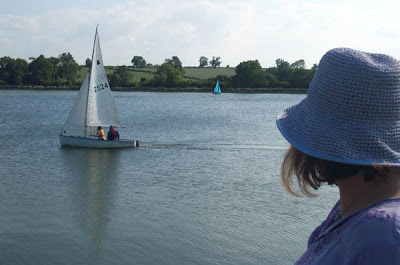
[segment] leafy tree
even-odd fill
[[[18,59],[15,60],[16,64],[16,68],[14,69],[14,73],[12,74],[13,80],[16,85],[23,85],[23,82],[25,82],[27,76],[29,71],[28,70],[28,63],[26,60],[18,58]]]
[[[63,63],[71,62],[75,62],[75,61],[73,57],[69,52],[67,53],[63,52],[65,53],[63,53],[60,55],[59,56],[60,61]]]
[[[28,73],[28,63],[24,60],[19,58],[15,60],[7,56],[6,57],[0,58],[0,80],[2,80],[8,84],[13,85],[22,85],[25,80]]]
[[[116,87],[120,86],[120,85],[122,82],[122,80],[119,74],[115,72],[112,75],[108,76],[108,79],[111,87]]]
[[[133,76],[134,78],[132,71],[127,66],[123,65],[124,66],[119,66],[116,71],[121,77],[122,84],[120,85],[124,86],[128,86],[132,84],[133,84]]]
[[[317,69],[317,65],[315,63],[312,68],[310,70],[304,69],[295,69],[294,72],[292,79],[291,84],[293,87],[305,88],[309,88],[308,87],[313,78],[315,74]]]
[[[60,74],[60,69],[61,63],[59,58],[53,57],[52,57],[45,59],[50,63],[51,81],[53,82],[61,78],[62,76],[61,72]]]
[[[278,80],[277,75],[278,77],[278,71],[277,67],[270,67],[266,69],[266,78],[268,82],[268,87],[289,87],[289,82],[287,81],[282,81]]]
[[[183,79],[183,77],[184,71],[182,67],[177,67],[174,60],[166,59],[164,63],[160,66],[157,69],[154,79],[156,85],[162,85],[168,87],[174,87],[178,86]]]
[[[59,71],[60,77],[65,77],[68,85],[72,85],[77,73],[79,69],[79,66],[75,61],[73,57],[69,52],[67,53],[63,52],[60,56],[59,54],[60,64],[60,69]]]
[[[293,72],[293,70],[289,63],[281,59],[277,59],[276,61],[277,69],[276,77],[277,77],[279,81],[283,81],[290,82]]]
[[[167,86],[168,74],[169,72],[173,72],[174,71],[170,69],[173,67],[169,66],[171,65],[163,67],[163,69],[161,69],[162,65],[158,67],[160,70],[161,71],[157,71],[153,79],[155,87],[156,86]],[[172,78],[169,79],[172,80]],[[171,82],[172,81],[168,82],[171,83]],[[172,73],[171,76],[173,75]]]
[[[294,69],[290,83],[290,84],[292,87],[301,88],[307,88],[309,85],[313,76],[310,70],[299,68],[301,69]]]
[[[85,62],[85,66],[87,67],[91,67],[92,63],[92,60],[89,58],[87,58]]]
[[[199,60],[199,66],[200,68],[204,68],[204,67],[208,66],[208,58],[204,56],[201,56]]]
[[[214,57],[213,55],[211,62],[210,60],[210,66],[215,68],[220,66],[222,62],[222,61],[219,60],[222,58],[218,57]]]
[[[279,86],[279,81],[276,77],[276,76],[271,73],[267,72],[266,77],[267,82],[268,80],[268,87],[274,87]]]
[[[173,64],[175,68],[182,68],[182,63],[178,57],[177,56],[173,56],[172,58]]]
[[[276,59],[276,66],[278,69],[283,67],[287,67],[291,65],[286,61],[282,59]]]
[[[215,86],[215,82],[218,80],[219,80],[220,86],[223,87],[231,87],[232,85],[232,78],[230,76],[224,75],[218,75],[214,78],[213,79],[213,83],[211,84]]]
[[[305,61],[302,59],[300,60],[299,60],[291,64],[291,68],[296,69],[305,69],[306,67]]]
[[[28,67],[30,72],[30,79],[32,84],[37,85],[49,85],[52,77],[51,69],[51,65],[49,61],[42,55],[38,57],[30,63],[29,63]]]
[[[132,63],[134,68],[142,68],[146,66],[146,62],[142,56],[134,56],[132,60],[131,59],[131,63]]]
[[[232,79],[233,86],[238,87],[246,87],[250,88],[259,87],[257,88],[263,87],[267,87],[268,85],[265,74],[262,69],[261,65],[259,64],[258,60],[251,60],[249,61],[242,62],[235,68],[235,75]]]
[[[266,78],[267,78],[270,87],[275,87],[277,86],[284,87],[307,88],[313,77],[315,73],[317,67],[318,66],[314,64],[313,68],[309,70],[305,68],[305,64],[304,60],[299,60],[291,64],[281,59],[276,59],[276,67],[271,67],[266,70],[267,74]]]
[[[6,56],[1,58],[0,59],[0,80],[2,80],[9,84],[11,84],[10,72],[11,72],[14,67],[15,69],[15,61],[13,58]]]
[[[113,86],[127,86],[132,85],[133,75],[132,71],[126,66],[119,66],[116,71],[114,71],[110,78],[110,85]]]
[[[277,67],[270,67],[266,69],[266,73],[269,74],[273,75],[276,79],[277,71]]]

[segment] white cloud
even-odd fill
[[[61,8],[43,6],[38,12],[22,12],[20,8],[8,13],[0,13],[0,56],[10,56],[14,58],[23,58],[36,57],[43,53],[46,57],[57,56],[63,52],[70,52],[81,65],[91,55],[95,26],[99,24],[100,39],[105,63],[111,65],[128,65],[133,55],[141,55],[150,63],[159,64],[172,56],[178,56],[185,65],[198,65],[199,56],[220,56],[224,65],[237,66],[241,61],[258,59],[263,67],[273,66],[277,57],[292,62],[303,58],[309,67],[318,62],[322,55],[329,49],[340,46],[351,47],[367,51],[387,53],[400,59],[400,51],[398,47],[400,36],[398,29],[399,19],[397,12],[400,6],[396,1],[386,1],[385,4],[374,1],[346,1],[342,0],[331,2],[312,0],[306,1],[296,0],[266,1],[256,0],[244,1],[202,0],[184,1],[180,0],[160,1],[139,1],[87,1],[93,6],[84,6],[85,2],[64,2]],[[26,8],[33,4],[26,0]]]

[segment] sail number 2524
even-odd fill
[[[105,84],[100,84],[94,87],[94,92],[97,92],[104,89],[104,88],[108,88],[109,87],[107,82],[103,83]]]

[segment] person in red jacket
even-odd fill
[[[107,136],[107,140],[119,140],[119,132],[115,130],[114,126],[110,125],[109,130]]]

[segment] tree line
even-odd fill
[[[70,86],[75,85],[75,81],[80,67],[75,61],[73,57],[70,53],[64,53],[56,57],[45,58],[42,54],[36,58],[30,58],[31,62],[29,63],[23,59],[14,59],[7,56],[0,58],[0,85],[14,85],[18,86],[27,85],[56,86]]]
[[[267,68],[262,68],[258,60],[243,61],[237,65],[233,76],[221,75],[208,79],[191,79],[185,78],[185,71],[179,58],[175,55],[170,59],[165,59],[164,63],[155,66],[148,64],[142,56],[134,56],[131,61],[132,66],[122,66],[116,67],[112,73],[107,74],[111,87],[133,87],[137,88],[156,87],[177,88],[200,87],[198,88],[214,86],[216,80],[219,80],[221,85],[226,88],[282,88],[286,89],[295,88],[307,88],[313,77],[317,68],[315,64],[308,70],[304,60],[299,60],[291,64],[281,59],[276,59],[276,66]],[[33,86],[70,87],[79,86],[82,81],[79,73],[82,67],[78,65],[71,54],[65,52],[57,57],[53,57],[47,58],[42,55],[36,58],[31,58],[29,63],[23,59],[14,59],[7,56],[0,58],[0,85],[5,86]],[[142,77],[139,82],[133,81],[134,73],[131,69],[138,69],[136,71],[148,67],[155,67],[156,71],[152,73],[152,78],[146,78]],[[221,58],[213,56],[210,62],[206,56],[201,56],[199,60],[199,68],[210,67],[216,68],[221,66]],[[86,67],[90,67],[92,61],[88,58],[85,64]]]

